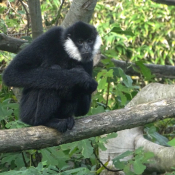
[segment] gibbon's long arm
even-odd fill
[[[87,93],[91,93],[97,88],[97,84],[83,69],[75,68],[69,70],[60,68],[61,69],[53,69],[48,65],[51,64],[51,65],[55,64],[55,60],[60,59],[62,53],[64,48],[63,48],[61,39],[60,35],[62,34],[62,28],[57,27],[50,30],[33,41],[33,43],[23,50],[14,58],[6,69],[3,74],[3,79],[4,83],[8,86],[21,87],[33,88],[44,89],[54,89],[67,92],[69,89],[73,90],[75,86],[77,88],[83,88]],[[42,66],[45,64],[47,67]]]
[[[31,88],[42,89],[53,89],[58,90],[59,93],[60,91],[60,95],[65,97],[66,99],[68,95],[69,96],[72,96],[72,92],[73,94],[75,89],[76,91],[80,88],[84,89],[84,93],[91,93],[96,90],[97,84],[83,69],[75,68],[70,70],[56,69],[38,67],[34,68],[33,67],[32,65],[25,66],[24,62],[17,62],[14,64],[15,63],[10,64],[4,72],[3,75],[3,79],[4,83],[8,86],[21,87]]]
[[[82,78],[82,74],[80,70],[76,69],[68,70],[58,69],[44,68],[40,67],[32,68],[32,65],[25,67],[23,62],[22,64],[18,63],[9,65],[7,69],[4,71],[3,75],[3,79],[4,83],[8,86],[21,87],[35,88],[42,89],[53,89],[62,90],[62,88],[72,88],[80,83],[81,83]],[[74,77],[78,77],[75,80]],[[77,79],[78,80],[80,81],[78,83]],[[87,77],[88,79],[88,74]]]

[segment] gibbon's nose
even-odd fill
[[[90,48],[87,42],[84,42],[84,48],[85,52],[89,52],[90,50]]]

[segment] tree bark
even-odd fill
[[[11,37],[7,36],[6,35],[1,33],[0,36],[0,50],[7,51],[13,53],[17,53],[22,49],[21,46],[26,43],[28,43],[28,42],[24,40]]]
[[[175,5],[175,1],[173,0],[151,0],[156,3],[165,4],[169,6],[172,5],[174,6]]]
[[[97,0],[74,0],[72,3],[70,8],[64,20],[61,25],[62,26],[65,28],[66,28],[74,23],[78,21],[82,21],[88,23],[90,22],[92,15],[94,11],[95,5],[96,7]]]
[[[42,19],[41,15],[40,2],[39,0],[29,0],[28,3],[29,7],[29,11],[31,20],[32,32],[32,38],[34,39],[43,33]]]
[[[155,77],[160,78],[165,78],[174,79],[175,77],[175,66],[163,65],[146,64],[144,64],[146,67],[150,69],[151,73],[155,75]],[[133,63],[127,63],[124,61],[116,60],[112,59],[112,60],[117,68],[118,67],[119,67],[123,69],[127,75],[133,76],[134,75],[138,75],[139,77],[140,73],[135,71],[133,68],[134,67],[135,67],[139,70],[141,69]]]
[[[18,129],[0,130],[0,152],[11,152],[23,150],[34,149],[38,149],[72,142],[88,138],[122,130],[151,123],[157,120],[175,116],[175,99],[173,98],[171,99],[164,99],[160,101],[142,104],[134,107],[117,110],[112,111],[99,114],[76,120],[75,126],[72,130],[65,133],[61,134],[54,129],[48,128],[43,126],[33,127]]]
[[[159,145],[155,143],[149,141],[144,138],[143,135],[140,135],[135,138],[135,149],[140,148],[138,147],[143,147],[144,151],[149,152],[153,152],[155,156],[153,159],[153,162],[147,164],[147,171],[152,172],[159,172],[163,173],[167,171],[169,172],[172,171],[171,167],[175,167],[175,158],[174,160],[175,154],[175,148],[173,147],[167,147]]]

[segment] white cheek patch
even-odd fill
[[[100,47],[102,43],[101,37],[98,35],[97,35],[94,45],[92,55],[93,53],[93,58],[99,51]]]
[[[65,50],[70,57],[78,61],[81,61],[82,59],[81,55],[80,54],[78,49],[74,43],[69,37],[65,42],[64,45]]]

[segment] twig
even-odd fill
[[[105,165],[103,163],[98,157],[96,153],[95,154],[95,149],[92,142],[91,143],[91,144],[94,149],[94,151],[93,152],[96,158],[101,165],[107,170],[111,172],[118,172],[123,170],[114,170],[109,168]],[[108,157],[108,162],[110,159],[110,157]]]
[[[30,21],[29,14],[25,5],[22,0],[19,0],[23,7],[26,13],[27,23],[27,37],[29,35]]]
[[[15,9],[12,7],[10,2],[8,1],[7,0],[9,7],[10,7],[6,13],[7,15],[9,12],[11,8],[15,13],[16,13]]]
[[[56,18],[55,26],[59,25],[58,24],[58,21],[61,11],[63,5],[65,0],[62,0],[62,2],[59,8]]]
[[[107,94],[106,107],[107,108],[108,107],[109,95],[110,83],[110,81],[108,81]]]
[[[24,154],[25,153],[21,152],[22,153],[22,157],[25,165],[27,168],[27,163],[25,159]]]

